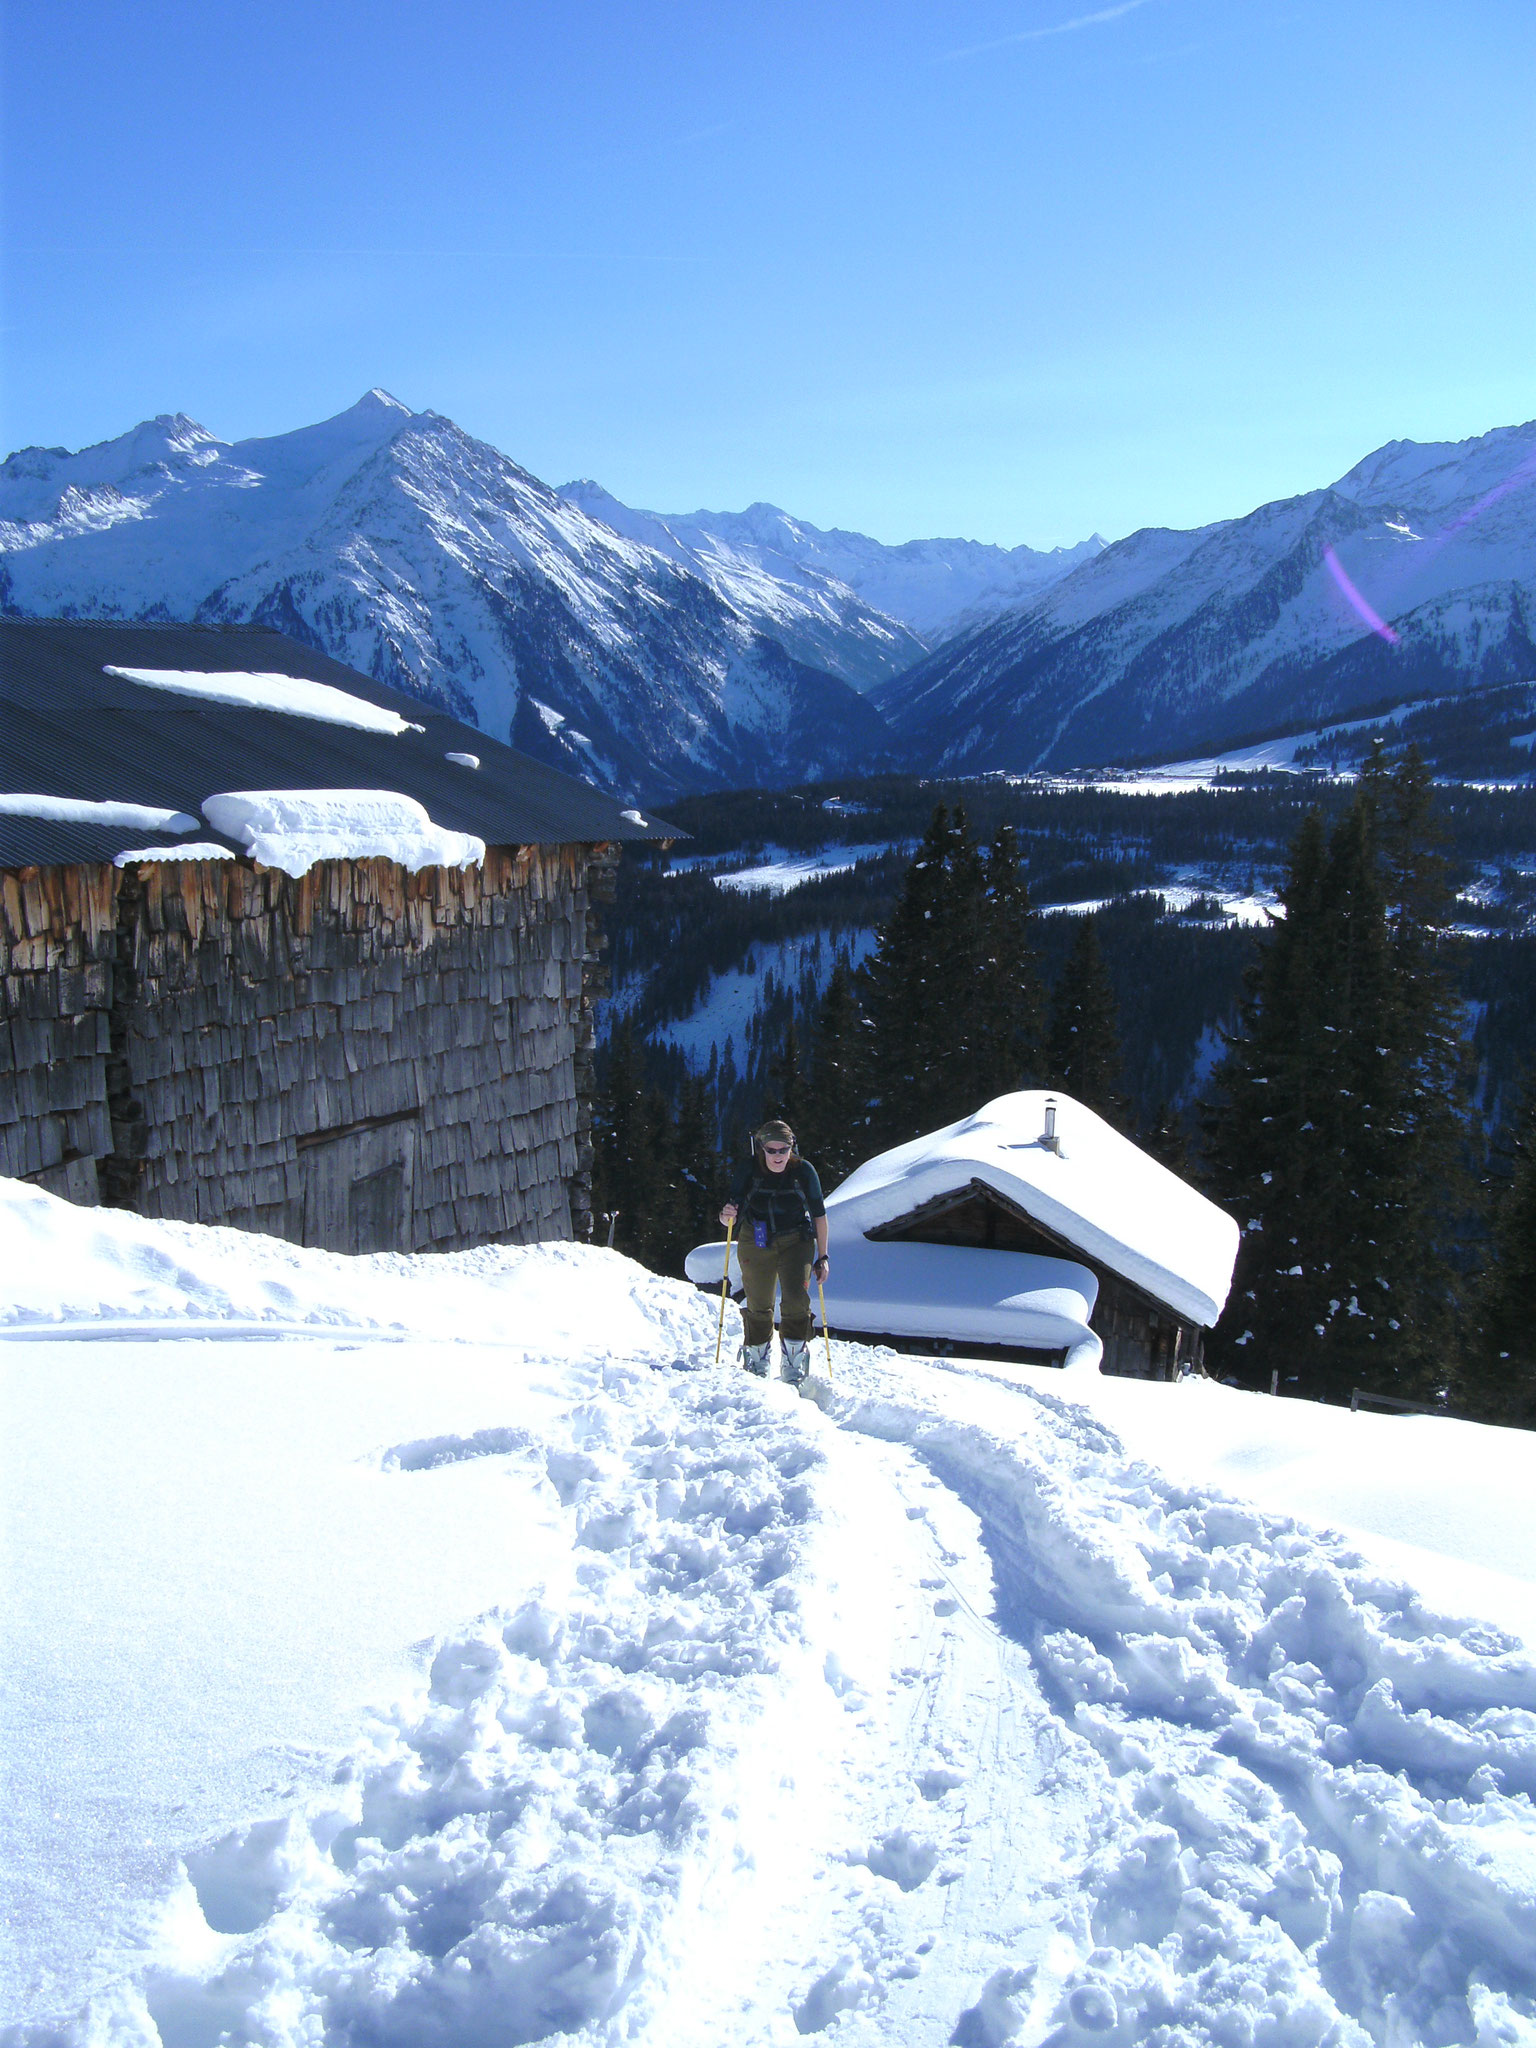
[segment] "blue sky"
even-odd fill
[[[283,430],[342,409],[373,384],[451,416],[553,483],[592,474],[627,501],[673,511],[770,499],[811,520],[897,539],[940,533],[1041,545],[1220,518],[1331,479],[1387,438],[1455,439],[1536,415],[1536,10],[1522,0],[1016,0],[738,5],[729,0],[432,0],[5,0],[3,444],[84,444],[160,411],[185,410],[226,438]]]

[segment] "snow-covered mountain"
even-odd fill
[[[13,615],[264,622],[605,787],[652,801],[682,790],[836,773],[881,757],[882,721],[846,682],[797,658],[763,628],[763,611],[734,603],[683,562],[617,532],[439,414],[411,410],[377,389],[335,419],[275,437],[225,443],[183,415],[164,416],[81,452],[28,447],[0,464],[0,611]]]
[[[1109,547],[1037,597],[941,649],[874,695],[915,762],[967,769],[1086,765],[1219,746],[1300,719],[1326,720],[1387,701],[1536,676],[1536,428],[1536,421],[1455,444],[1389,443],[1331,486],[1193,532],[1145,529]]]
[[[659,514],[627,507],[596,483],[584,478],[561,487],[561,495],[619,531],[663,552],[704,576],[729,603],[758,614],[790,650],[866,686],[905,668],[947,639],[1040,592],[1104,548],[1097,535],[1073,547],[1044,551],[957,539],[925,539],[890,546],[853,531],[819,529],[767,503],[755,503],[740,513]]]

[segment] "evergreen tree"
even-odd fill
[[[718,1148],[712,1088],[708,1075],[686,1074],[680,1087],[672,1148],[676,1167],[676,1236],[668,1249],[664,1269],[681,1275],[686,1254],[693,1246],[718,1235],[718,1211],[725,1197],[724,1172]]]
[[[997,830],[985,861],[980,909],[981,970],[974,993],[976,1062],[974,1086],[978,1104],[1031,1084],[1041,1056],[1042,1004],[1040,973],[1032,942],[1032,910],[1015,831],[1006,823]]]
[[[978,1104],[965,1100],[964,1055],[958,1044],[966,987],[956,987],[956,965],[974,939],[980,886],[979,861],[961,811],[954,819],[939,805],[907,874],[896,907],[859,979],[869,1087],[866,1111],[871,1150],[899,1143],[951,1121]]]
[[[1081,919],[1077,937],[1054,993],[1047,1053],[1048,1084],[1062,1089],[1122,1130],[1129,1122],[1129,1106],[1122,1091],[1120,1054],[1114,993],[1099,948],[1096,920],[1091,916]]]
[[[1166,1099],[1157,1104],[1139,1141],[1143,1149],[1171,1171],[1186,1179],[1190,1177],[1189,1136],[1187,1129],[1174,1107]]]
[[[768,1070],[769,1090],[763,1104],[763,1118],[781,1118],[800,1136],[805,1118],[808,1084],[796,1022],[792,1013],[787,1024],[779,1053],[770,1061]]]
[[[595,1236],[604,1242],[612,1224],[614,1247],[650,1264],[676,1233],[673,1132],[668,1107],[659,1090],[647,1085],[641,1050],[627,1019],[615,1028],[606,1048],[603,1080],[594,1108],[594,1198]]]
[[[830,1189],[847,1176],[868,1152],[862,1115],[866,1091],[863,1072],[863,1043],[852,975],[845,961],[839,958],[817,1014],[811,1052],[811,1075],[807,1090],[803,1149],[816,1165],[824,1187]]]
[[[1315,1134],[1322,1111],[1327,1045],[1322,1003],[1324,925],[1322,895],[1328,855],[1321,819],[1314,810],[1304,821],[1291,850],[1289,873],[1280,897],[1284,915],[1273,922],[1264,951],[1248,975],[1238,1026],[1215,1073],[1205,1112],[1207,1170],[1213,1192],[1232,1212],[1244,1231],[1228,1307],[1212,1338],[1211,1364],[1260,1378],[1275,1364],[1288,1371],[1316,1318],[1302,1294],[1303,1256],[1312,1256],[1324,1147]]]
[[[1520,1113],[1510,1136],[1514,1170],[1493,1201],[1491,1257],[1478,1291],[1479,1342],[1456,1394],[1481,1419],[1529,1429],[1536,1428],[1536,1080],[1528,1081]]]
[[[1026,1084],[1039,1056],[1040,980],[1031,942],[1031,911],[1015,833],[1003,825],[984,857],[961,807],[951,815],[940,805],[904,882],[902,896],[858,979],[869,1150],[898,1143],[973,1113],[988,1099]]]
[[[1246,1229],[1234,1292],[1213,1344],[1213,1357],[1262,1381],[1276,1364],[1312,1392],[1345,1394],[1356,1384],[1423,1396],[1444,1382],[1452,1368],[1457,1290],[1455,1234],[1464,1208],[1459,1167],[1465,1117],[1449,994],[1436,958],[1437,866],[1427,831],[1427,783],[1414,760],[1389,773],[1376,764],[1324,848],[1321,821],[1309,817],[1293,849],[1283,923],[1276,926],[1255,970],[1206,1118],[1213,1185]]]

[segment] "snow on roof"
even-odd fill
[[[0,793],[0,814],[66,824],[92,825],[110,829],[183,833],[197,829],[198,820],[187,813],[125,802],[88,800],[26,793]]]
[[[138,863],[159,861],[194,862],[209,860],[226,860],[236,858],[231,849],[215,842],[199,841],[168,846],[131,848],[118,852],[113,859],[114,866],[121,868]]]
[[[104,672],[157,690],[255,709],[273,711],[367,731],[396,735],[425,729],[392,711],[328,684],[274,672],[205,672],[105,665]]]
[[[298,878],[320,860],[383,857],[414,871],[431,866],[467,868],[483,861],[486,849],[483,839],[436,826],[423,805],[407,795],[387,790],[344,789],[228,792],[209,796],[203,803],[203,813],[214,829],[243,844],[254,860]]]
[[[1108,1268],[1180,1315],[1207,1327],[1215,1322],[1227,1297],[1240,1235],[1234,1220],[1090,1110],[1061,1092],[1034,1090],[1000,1096],[970,1117],[866,1161],[826,1199],[834,1240],[890,1223],[974,1180],[983,1182],[1073,1249]],[[1057,1104],[1057,1150],[1042,1142],[1047,1101]]]

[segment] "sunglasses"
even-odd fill
[[[772,1156],[788,1156],[791,1149],[787,1144],[765,1144],[761,1147],[765,1155]]]

